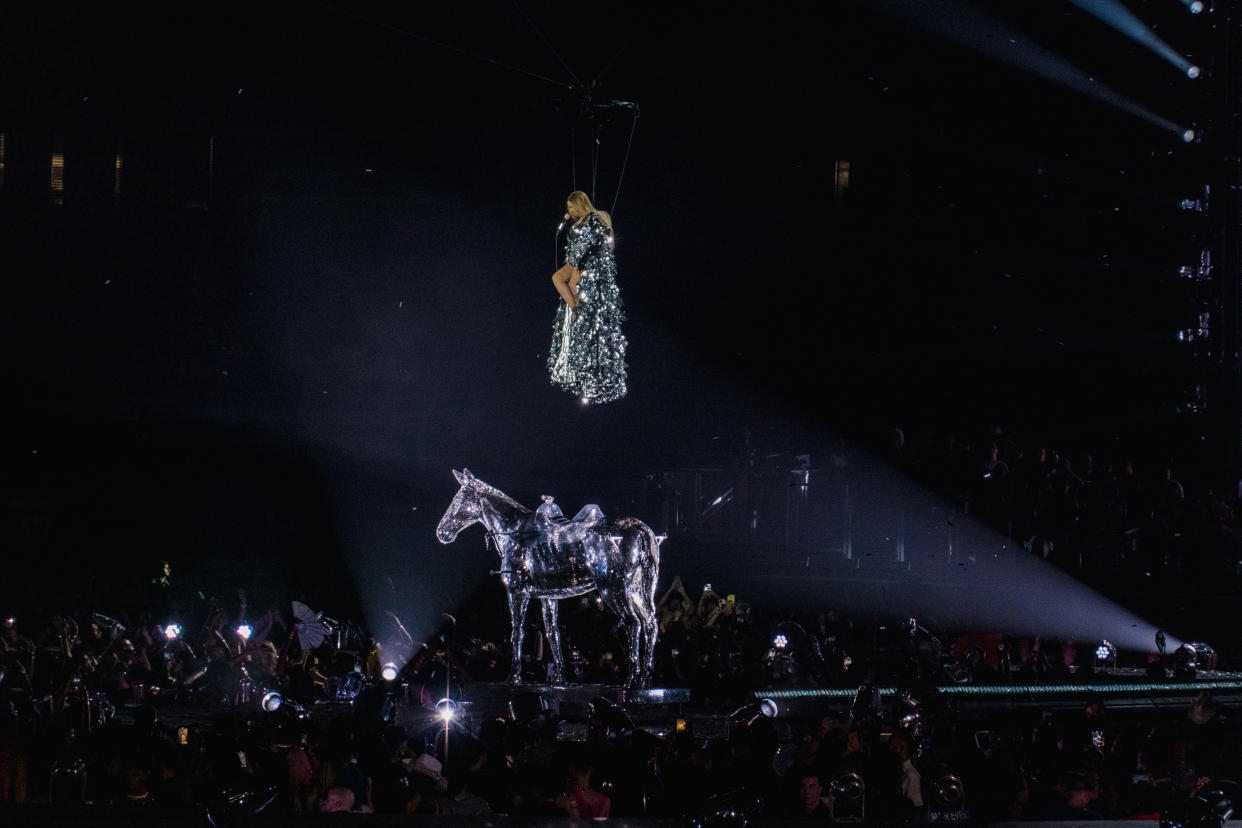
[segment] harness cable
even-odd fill
[[[515,7],[538,37],[545,44],[562,67],[573,80],[576,85],[581,87],[582,83],[571,68],[556,50],[517,1],[513,0],[513,4]]]
[[[600,139],[602,128],[598,123],[593,123],[591,149],[592,153],[591,170],[591,196],[592,202],[597,201],[597,194],[596,189],[598,168],[601,139]]]
[[[313,0],[318,6],[389,31],[431,44],[441,48],[549,83],[574,91],[575,86],[520,67],[515,66],[408,30],[387,22],[381,21],[353,11],[335,6],[323,0]]]
[[[610,211],[610,215],[615,212],[615,207],[617,202],[627,166],[639,114],[639,107],[636,102],[632,107],[633,114],[630,133],[627,141],[627,145],[612,204]]]
[[[548,48],[575,83],[571,84],[464,49],[348,9],[341,8],[323,0],[312,0],[320,7],[356,20],[478,60],[564,88],[583,96],[584,108],[592,122],[592,201],[596,199],[601,127],[593,118],[590,92],[625,50],[624,44],[588,86],[584,86],[572,70],[526,13],[517,0],[513,4],[535,33]],[[614,212],[628,163],[639,113],[638,103],[613,101],[598,108],[629,108],[634,112],[622,166],[610,212]],[[571,173],[573,186],[576,191],[576,130],[571,126]],[[556,253],[559,242],[559,227],[554,242],[554,264],[558,257]]]

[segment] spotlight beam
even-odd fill
[[[794,568],[747,573],[747,588],[758,602],[780,601],[783,606],[829,606],[850,613],[871,613],[878,607],[893,615],[931,617],[938,626],[961,631],[987,631],[1097,642],[1106,637],[1119,652],[1146,652],[1154,650],[1158,626],[1106,597],[1044,558],[1045,548],[1033,541],[1028,549],[1024,538],[1010,539],[979,520],[958,512],[955,506],[861,449],[852,452],[848,519],[824,518],[804,528],[814,540],[812,555]],[[1173,650],[1182,642],[1166,630],[1166,645]],[[841,557],[843,540],[858,554]],[[899,559],[896,550],[897,538],[903,539]]]
[[[910,3],[903,0],[870,0],[865,7],[875,9],[950,41],[1130,114],[1162,130],[1181,135],[1184,129],[1170,120],[1155,113],[1096,80],[1076,65],[1006,24],[975,8],[953,0],[930,0],[926,2]]]
[[[1074,5],[1099,19],[1137,43],[1146,47],[1192,78],[1199,76],[1198,69],[1163,41],[1147,26],[1117,0],[1068,0]]]

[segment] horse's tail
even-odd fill
[[[643,550],[650,558],[652,564],[658,567],[660,559],[660,545],[668,537],[664,535],[658,535],[643,521],[636,519],[632,519],[641,539]]]

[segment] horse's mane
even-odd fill
[[[489,495],[501,500],[507,504],[525,513],[530,513],[530,509],[519,503],[502,491],[476,478],[470,479],[470,485],[482,494]]]

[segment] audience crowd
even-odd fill
[[[435,707],[445,690],[457,696],[464,682],[501,681],[509,670],[504,643],[478,635],[502,623],[503,604],[448,621],[435,646],[421,648],[392,681],[382,675],[383,649],[350,623],[322,619],[323,641],[303,647],[296,615],[272,608],[248,617],[244,589],[231,602],[201,601],[201,626],[192,631],[162,627],[150,611],[56,615],[39,628],[15,618],[5,621],[0,686],[7,714],[0,720],[0,803],[91,803],[96,807],[169,809],[208,815],[218,824],[238,814],[337,811],[462,815],[670,817],[729,823],[751,818],[923,821],[929,819],[1077,819],[1098,816],[1147,818],[1227,787],[1242,775],[1242,734],[1229,713],[1206,696],[1188,709],[1138,714],[1110,711],[1096,698],[1066,710],[959,712],[933,691],[957,664],[957,681],[1066,680],[1091,671],[1067,642],[1012,641],[1012,677],[997,670],[1000,639],[962,658],[964,640],[945,643],[912,619],[893,619],[888,641],[832,610],[802,614],[765,612],[709,586],[693,598],[675,577],[659,599],[658,685],[691,688],[690,700],[658,727],[637,727],[624,715],[575,735],[528,691],[500,715],[464,714],[446,723]],[[616,684],[625,677],[614,620],[589,596],[569,603],[563,616],[571,682]],[[853,704],[827,704],[806,715],[769,717],[753,709],[754,689],[794,686],[856,687]],[[550,656],[540,640],[524,666],[525,679],[535,686],[549,676]],[[875,683],[897,683],[900,693],[881,702]]]

